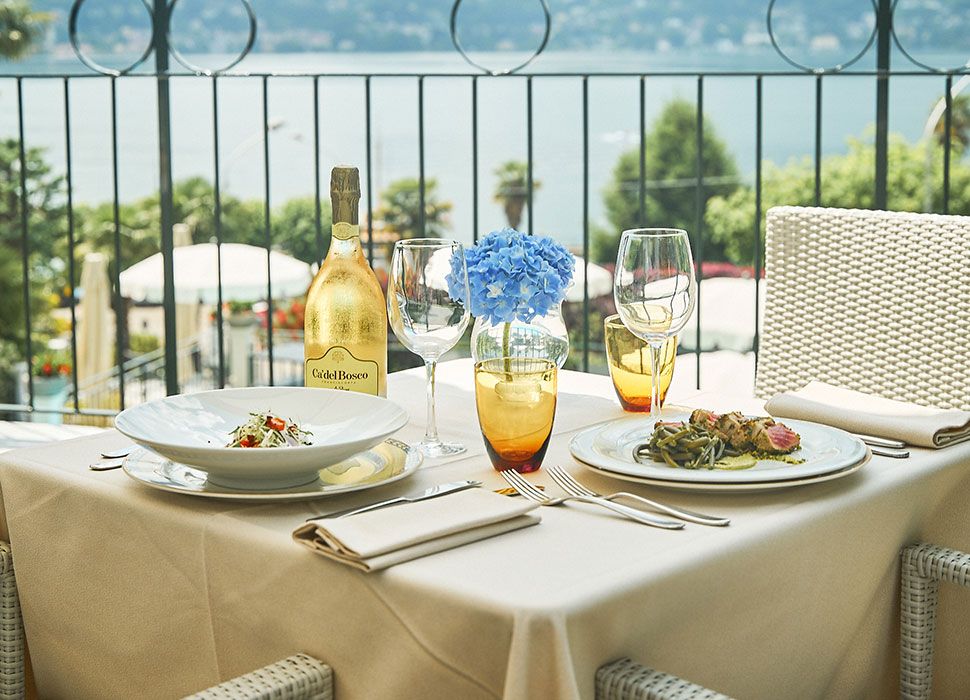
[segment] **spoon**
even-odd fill
[[[117,459],[121,459],[128,456],[133,448],[131,447],[127,447],[114,450],[106,451],[102,451],[101,454],[102,458],[115,460]]]
[[[121,468],[124,462],[124,458],[112,458],[110,459],[103,459],[89,465],[89,469],[95,471],[106,471]]]

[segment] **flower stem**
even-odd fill
[[[502,350],[504,361],[506,375],[511,375],[510,343],[511,333],[511,322],[506,321],[504,324],[503,331]]]

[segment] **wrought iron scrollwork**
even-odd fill
[[[842,72],[860,60],[869,50],[877,38],[878,24],[874,20],[872,31],[865,44],[860,51],[847,61],[829,67],[809,66],[795,60],[782,49],[775,34],[773,20],[773,11],[777,0],[770,0],[766,15],[768,36],[773,47],[782,59],[797,69],[813,74],[829,74]],[[878,11],[875,0],[869,0],[873,10],[874,18]]]
[[[250,52],[255,42],[257,33],[257,18],[250,0],[240,0],[247,14],[249,25],[249,31],[246,45],[236,58],[221,68],[209,69],[195,65],[188,61],[177,49],[169,34],[168,39],[169,51],[173,58],[190,71],[202,75],[214,75],[228,71],[244,59]],[[168,9],[170,18],[180,0],[171,0]]]
[[[166,23],[166,41],[169,53],[178,63],[195,74],[212,76],[226,72],[238,64],[249,54],[255,43],[257,32],[257,18],[250,0],[240,0],[247,14],[249,29],[246,45],[236,58],[224,66],[217,68],[207,68],[193,64],[176,48],[172,40],[170,22]],[[71,45],[79,60],[94,71],[108,76],[121,76],[130,73],[143,63],[155,50],[154,37],[137,60],[124,68],[113,68],[100,64],[85,53],[79,40],[77,26],[81,8],[87,0],[74,0],[70,11],[68,31]],[[152,28],[152,37],[156,35],[156,17],[152,6],[148,0],[140,0],[148,13]],[[171,0],[166,7],[165,11],[169,20],[180,0]]]
[[[538,0],[544,18],[544,30],[540,43],[524,61],[508,69],[492,69],[473,60],[462,44],[458,32],[458,16],[463,0],[455,0],[450,15],[450,35],[454,47],[468,64],[487,75],[498,76],[515,74],[533,62],[545,49],[550,39],[552,19],[548,0]],[[783,49],[775,32],[774,10],[778,0],[769,0],[766,15],[767,30],[772,47],[784,61],[798,70],[817,75],[840,73],[856,63],[867,54],[877,38],[879,24],[874,21],[872,30],[862,48],[847,61],[831,66],[811,66],[796,60]],[[170,22],[166,22],[166,40],[169,53],[180,64],[192,73],[211,76],[227,72],[240,63],[251,51],[256,41],[258,22],[251,0],[240,0],[246,13],[249,26],[246,44],[239,54],[226,65],[216,68],[208,68],[192,63],[177,49],[171,35]],[[137,60],[127,66],[115,68],[101,64],[85,53],[78,35],[78,18],[86,0],[74,0],[69,14],[68,33],[70,43],[79,60],[89,68],[104,75],[121,76],[130,73],[143,64],[156,48],[154,38],[148,44]],[[958,67],[948,68],[933,66],[914,57],[900,39],[893,21],[890,31],[893,43],[912,64],[930,73],[960,73],[970,69],[970,60]],[[156,30],[156,18],[150,0],[139,0],[149,16],[153,38]],[[165,9],[169,20],[178,5],[179,0],[170,0]],[[901,0],[894,0],[892,6],[893,18]],[[874,15],[879,14],[875,0],[870,0]]]
[[[502,70],[498,69],[491,69],[474,61],[465,50],[458,36],[458,13],[463,0],[455,0],[450,15],[450,33],[453,45],[462,57],[469,65],[491,76],[510,75],[516,73],[526,67],[541,54],[546,47],[550,37],[552,22],[550,9],[547,0],[539,0],[544,18],[544,30],[542,39],[539,45],[526,60],[510,68]]]
[[[964,71],[970,68],[970,59],[961,66],[950,68],[944,68],[932,66],[917,59],[907,50],[901,41],[896,31],[895,13],[899,4],[899,0],[894,0],[892,7],[893,15],[893,20],[891,31],[891,35],[894,43],[900,52],[912,63],[920,68],[932,73],[947,73]]]
[[[152,39],[139,58],[128,66],[120,69],[112,68],[101,64],[89,57],[84,51],[78,38],[77,25],[80,12],[85,0],[74,0],[69,17],[68,30],[69,40],[72,47],[79,60],[94,71],[111,76],[121,76],[129,73],[142,64],[151,54],[154,48],[154,42]],[[146,8],[152,27],[152,36],[154,36],[155,26],[155,19],[152,7],[147,0],[141,0],[141,4]]]

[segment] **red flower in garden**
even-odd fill
[[[58,376],[69,376],[72,372],[72,366],[68,359],[64,358],[62,353],[56,352],[43,355],[37,358],[33,366],[33,372],[35,376],[45,378],[50,378]]]

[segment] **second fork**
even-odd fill
[[[579,483],[564,468],[557,466],[549,466],[547,470],[560,487],[568,493],[575,496],[583,496],[600,498],[611,502],[620,497],[626,497],[640,502],[652,508],[681,519],[698,524],[713,526],[726,526],[730,524],[730,519],[701,514],[681,508],[660,503],[632,493],[620,492],[609,495],[600,494]]]
[[[598,505],[642,524],[669,530],[684,529],[684,523],[655,517],[636,509],[630,508],[604,499],[570,495],[563,497],[552,497],[542,492],[523,477],[513,470],[505,470],[500,473],[508,484],[517,492],[524,497],[541,505],[552,506],[571,500]]]

